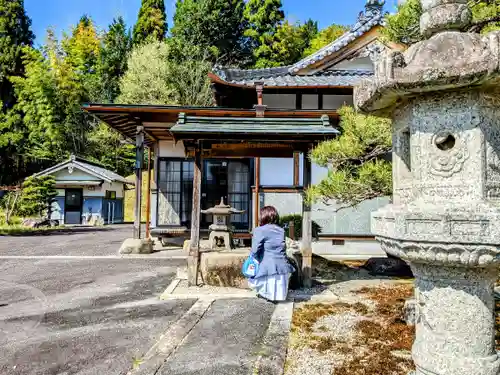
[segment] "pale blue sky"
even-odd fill
[[[115,16],[123,16],[129,27],[135,23],[140,5],[141,0],[25,0],[25,6],[28,14],[32,20],[32,28],[37,38],[36,45],[44,42],[46,29],[50,26],[56,29],[57,33],[67,29],[76,23],[83,14],[87,14],[93,18],[99,28],[105,29]],[[336,23],[349,25],[354,22],[358,14],[363,8],[367,0],[282,0],[287,17],[294,21],[301,21],[311,18],[318,21],[321,28]],[[170,25],[175,6],[175,0],[165,0]],[[396,0],[387,0],[386,8],[390,11]]]

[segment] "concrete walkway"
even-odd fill
[[[257,298],[215,299],[205,297],[197,300],[190,310],[168,329],[142,359],[141,363],[128,374],[133,375],[229,375],[252,374],[283,375],[293,308],[293,302],[287,302],[275,305]]]

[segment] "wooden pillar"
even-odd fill
[[[255,160],[255,179],[254,208],[255,215],[254,216],[254,227],[258,227],[260,220],[260,169],[261,161],[258,156]],[[256,117],[264,117],[265,108],[263,105],[263,82],[255,82],[257,96]]]
[[[135,205],[134,226],[133,235],[134,239],[141,239],[141,211],[142,189],[142,171],[143,167],[144,147],[144,134],[142,126],[138,126],[136,133],[136,156],[135,171],[136,175],[135,184]]]
[[[303,184],[304,190],[303,194],[302,231],[302,242],[301,246],[302,258],[302,267],[304,287],[309,288],[312,286],[312,229],[311,206],[305,199],[305,190],[311,185],[311,161],[307,151],[304,156]]]
[[[191,235],[188,262],[188,283],[190,286],[194,286],[198,285],[199,262],[200,250],[200,226],[201,204],[201,192],[202,170],[202,166],[203,162],[200,148],[196,148],[194,159],[193,195],[192,204],[191,227]]]
[[[254,227],[259,227],[260,213],[260,163],[260,158],[255,158],[255,183],[254,204],[254,213],[255,211],[254,220]]]
[[[147,190],[146,205],[146,239],[150,239],[150,230],[151,208],[151,149],[152,148],[148,147],[148,165],[147,163],[148,169],[148,177],[146,192]]]
[[[293,163],[294,167],[293,174],[293,182],[295,187],[299,186],[300,184],[300,175],[299,177],[300,171],[300,156],[298,152],[294,152],[293,157]]]

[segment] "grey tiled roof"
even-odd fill
[[[301,76],[288,73],[271,75],[273,74],[267,74],[266,69],[260,69],[261,74],[259,75],[254,74],[252,77],[246,77],[239,79],[234,79],[233,75],[231,79],[227,79],[228,82],[235,83],[243,85],[254,86],[255,82],[259,81],[264,83],[264,86],[273,87],[314,86],[345,86],[350,87],[355,85],[362,79],[373,75],[372,71],[362,70],[335,70],[317,73],[313,75]]]
[[[316,118],[266,118],[252,117],[248,118],[244,117],[239,118],[223,117],[209,117],[187,116],[180,114],[178,122],[170,129],[171,133],[178,138],[183,135],[196,134],[201,140],[204,134],[216,134],[222,137],[225,135],[236,135],[247,134],[260,135],[269,138],[278,135],[285,138],[287,135],[308,134],[312,134],[320,136],[335,136],[339,134],[339,131],[331,125],[330,120],[326,115]]]
[[[232,69],[220,67],[214,67],[213,72],[223,80],[230,83],[243,85],[254,86],[256,82],[263,82],[265,86],[353,86],[360,80],[373,73],[362,70],[342,70],[324,71],[306,75],[296,75],[300,70],[305,68],[340,50],[377,25],[383,25],[384,21],[383,4],[384,2],[380,0],[368,0],[365,7],[365,11],[360,13],[356,24],[348,31],[336,40],[313,54],[305,58],[293,65],[273,68],[244,70],[240,69]]]
[[[87,169],[90,170],[96,174],[104,177],[109,180],[116,182],[130,183],[125,178],[119,175],[114,172],[98,166],[94,164],[87,163],[76,159],[73,163],[78,166],[82,166],[82,167]]]
[[[89,161],[82,158],[73,155],[67,160],[62,162],[35,175],[45,175],[50,174],[64,166],[72,164],[77,167],[87,170],[96,175],[101,177],[105,180],[116,182],[120,182],[130,184],[130,181],[114,172],[104,168],[94,163]]]
[[[250,69],[246,70],[242,69],[234,69],[219,67],[215,66],[213,70],[220,78],[228,82],[240,83],[242,81],[258,81],[262,80],[266,78],[274,77],[283,75],[287,75],[289,70],[289,66],[273,68],[255,69]]]
[[[358,18],[358,22],[348,31],[340,37],[328,45],[311,55],[301,60],[289,68],[289,73],[294,73],[309,66],[338,51],[352,42],[377,25],[383,25],[384,23],[383,3],[379,1],[368,1],[365,12],[361,13]]]

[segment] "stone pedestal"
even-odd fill
[[[382,239],[380,244],[387,253],[401,257],[410,263],[416,280],[415,287],[416,313],[416,337],[412,352],[418,375],[491,375],[498,374],[500,370],[500,359],[495,350],[495,329],[493,288],[498,276],[498,270],[492,261],[497,251],[497,247],[469,245],[448,245],[440,243],[420,243]]]
[[[500,253],[500,110],[498,84],[500,80],[500,31],[484,35],[460,32],[470,23],[471,13],[466,0],[422,0],[421,31],[428,39],[411,46],[405,53],[388,52],[377,61],[375,79],[361,83],[355,90],[355,104],[364,112],[389,117],[393,120],[393,203],[372,214],[372,230],[386,252],[402,258],[410,264],[416,279],[416,338],[412,353],[418,375],[492,375],[500,373],[500,360],[494,346],[494,311],[493,286],[498,276]]]
[[[500,359],[495,351],[494,338],[494,314],[493,286],[498,274],[494,268],[479,268],[445,267],[429,264],[413,263],[412,267],[416,277],[416,299],[418,308],[416,338],[413,348],[413,358],[419,375],[437,374],[472,375],[495,375],[499,373]]]

